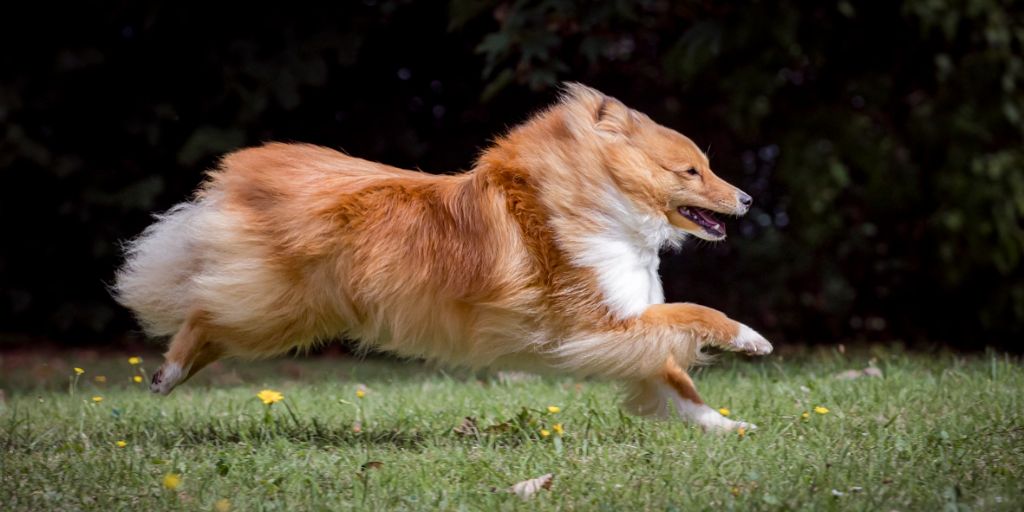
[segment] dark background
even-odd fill
[[[695,243],[663,259],[662,270],[668,300],[698,301],[721,309],[783,344],[879,341],[1018,349],[1024,318],[1024,92],[1024,15],[1018,3],[997,0],[877,2],[515,2],[455,0],[451,2],[367,1],[323,5],[150,2],[21,4],[0,16],[0,326],[0,347],[42,342],[61,345],[116,344],[139,337],[131,316],[112,301],[105,288],[119,262],[119,244],[148,225],[151,215],[185,199],[223,152],[269,140],[314,142],[388,164],[442,173],[467,168],[488,140],[552,101],[564,79],[593,85],[687,135],[709,151],[715,172],[756,196],[750,215],[730,223],[730,239],[718,245]]]

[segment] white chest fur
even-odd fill
[[[607,188],[602,195],[602,210],[589,216],[590,221],[597,220],[602,228],[584,233],[571,229],[569,223],[560,232],[564,247],[571,254],[574,264],[593,269],[604,302],[615,317],[622,319],[634,317],[643,313],[649,305],[664,303],[664,295],[658,271],[660,247],[678,247],[685,237],[685,233],[672,226],[664,215],[640,210],[614,188]]]
[[[634,240],[612,231],[603,234],[587,236],[581,242],[583,250],[576,258],[577,263],[594,270],[604,301],[613,315],[619,318],[628,318],[640,315],[652,304],[664,303],[663,290],[658,272],[659,258],[657,249],[639,246]]]

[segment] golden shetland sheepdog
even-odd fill
[[[152,377],[151,390],[163,395],[219,357],[268,357],[344,335],[362,346],[402,356],[471,367],[505,367],[616,379],[628,384],[625,408],[637,414],[679,418],[715,430],[754,426],[725,418],[703,403],[685,369],[696,361],[703,344],[754,354],[769,354],[773,346],[755,331],[716,310],[691,303],[665,303],[658,272],[659,249],[678,246],[689,236],[715,241],[725,239],[726,229],[713,214],[742,215],[750,208],[752,197],[714,175],[704,154],[689,139],[594,89],[570,83],[559,101],[497,140],[467,173],[440,176],[394,168],[312,145],[274,143],[230,153],[210,174],[193,199],[173,207],[129,244],[113,290],[119,302],[132,310],[151,336],[172,336],[164,364]]]

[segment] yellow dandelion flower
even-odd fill
[[[357,389],[355,393],[357,397],[358,398],[362,399],[363,398],[366,396],[366,393],[364,389]]]
[[[173,473],[167,473],[163,478],[162,485],[167,489],[172,491],[176,489],[180,486],[181,480],[181,476],[177,474]]]
[[[215,512],[229,512],[232,507],[231,503],[227,498],[223,498],[216,501],[214,505]]]
[[[117,447],[122,448],[126,447],[127,446],[127,442],[123,440],[119,440],[115,443]]]
[[[92,399],[93,402],[98,403],[103,401],[105,399],[101,396],[93,396]]]
[[[553,425],[552,429],[557,435],[562,436],[564,433],[564,429],[562,424],[561,423],[557,423]]]
[[[810,416],[809,412],[806,412],[806,411],[802,413],[801,417],[803,420],[807,420],[811,417]]]
[[[737,430],[738,437],[742,438],[745,437],[746,432],[746,428],[744,427],[739,427]]]
[[[817,406],[814,408],[814,412],[821,415],[827,414],[829,413],[829,409],[823,406]]]
[[[547,407],[547,411],[552,414],[559,413],[561,410],[560,406],[550,405]]]
[[[723,416],[727,417],[730,415],[731,411],[727,408],[722,407],[717,411]]]
[[[85,370],[81,368],[75,366],[74,371],[76,375],[81,375],[85,373]]]
[[[98,375],[94,377],[94,380],[99,383],[106,383],[107,379],[105,376],[101,375]]]
[[[540,435],[544,438],[545,438],[549,437],[551,433],[550,431],[545,429],[541,429],[540,431]]]
[[[137,356],[133,356],[128,358],[128,360],[129,364],[134,365],[139,365],[142,361],[143,360],[139,357]]]
[[[256,396],[265,404],[270,405],[279,401],[283,400],[284,396],[280,392],[268,389],[264,389],[259,392]]]
[[[132,379],[134,383],[142,383],[143,381],[143,380],[142,376],[138,375],[134,375]]]

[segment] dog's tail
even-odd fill
[[[210,206],[199,200],[178,204],[166,212],[156,216],[157,221],[148,227],[136,238],[124,244],[125,262],[117,272],[111,291],[117,301],[132,311],[150,336],[168,336],[174,334],[184,322],[193,298],[193,278],[197,275],[201,265],[200,252],[196,246],[199,239],[199,221]]]

